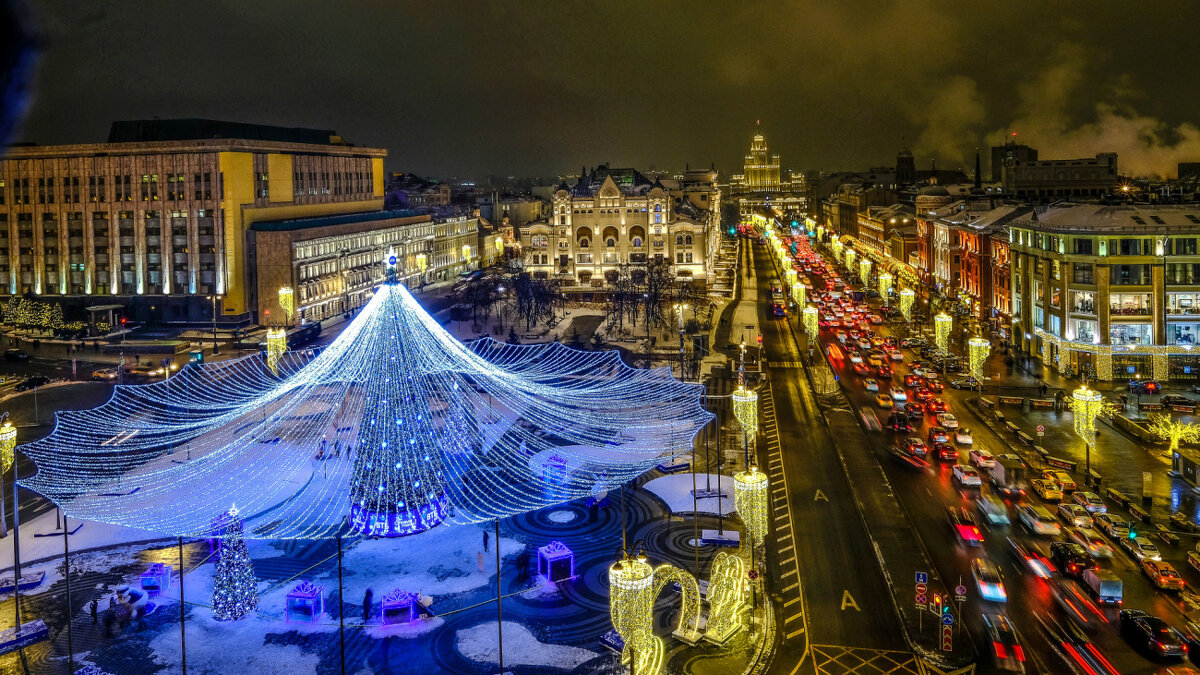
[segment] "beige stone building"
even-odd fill
[[[719,199],[714,172],[692,172],[675,181],[651,180],[634,169],[610,169],[602,165],[580,177],[574,186],[562,183],[553,194],[548,217],[531,223],[520,232],[523,266],[538,278],[560,278],[566,285],[599,288],[616,279],[622,265],[629,264],[641,269],[652,263],[667,264],[677,277],[705,284],[720,238]]]

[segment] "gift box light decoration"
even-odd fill
[[[805,331],[811,340],[815,339],[818,333],[819,327],[819,313],[817,307],[811,304],[804,307],[802,311],[803,320]]]
[[[656,598],[667,584],[676,582],[680,585],[681,609],[675,633],[686,641],[694,642],[700,637],[697,626],[700,607],[699,585],[690,573],[667,564],[652,569],[644,555],[632,556],[627,555],[609,567],[610,617],[613,625],[625,643],[622,653],[622,663],[631,666],[632,673],[639,675],[655,675],[662,672],[664,660],[664,647],[662,639],[653,633],[653,610]]]
[[[944,313],[940,313],[934,317],[935,329],[935,344],[944,352],[948,352],[949,338],[953,321],[952,317]]]
[[[990,353],[990,342],[986,339],[980,336],[976,336],[968,339],[968,354],[970,373],[975,379],[981,382],[983,381],[983,370],[986,360]]]
[[[381,604],[381,621],[383,625],[392,625],[405,623],[415,620],[419,615],[420,594],[414,592],[410,592],[394,589],[383,597]]]
[[[160,562],[151,564],[148,570],[140,575],[140,584],[143,590],[152,595],[158,595],[170,589],[173,571],[173,566]]]
[[[53,500],[69,516],[197,539],[223,536],[213,518],[236,501],[249,532],[262,539],[318,539],[350,531],[370,536],[404,536],[444,524],[484,523],[594,494],[597,484],[620,485],[661,463],[661,448],[691,447],[696,433],[713,418],[702,406],[703,385],[678,381],[667,370],[626,367],[616,352],[575,350],[560,344],[512,345],[484,338],[464,346],[423,309],[400,281],[394,256],[387,256],[385,280],[353,320],[328,344],[316,350],[268,350],[270,370],[258,354],[182,370],[166,381],[118,388],[106,403],[92,410],[59,411],[53,433],[21,448],[38,466],[21,485]],[[336,435],[349,461],[314,463],[313,457],[332,452]],[[556,454],[571,471],[544,471],[540,459]],[[267,342],[282,345],[285,329],[275,328]],[[186,445],[188,461],[174,461]]]
[[[900,303],[900,310],[905,322],[912,322],[912,310],[914,305],[915,293],[911,288],[904,288],[899,291]]]
[[[284,320],[287,325],[291,325],[291,322],[294,311],[294,292],[292,288],[285,286],[278,289],[278,301],[284,315]]]
[[[563,542],[555,540],[544,546],[538,548],[537,570],[539,575],[549,582],[554,583],[570,579],[575,577],[575,555]]]
[[[315,585],[307,580],[303,580],[291,591],[287,593],[286,598],[285,620],[308,623],[316,623],[319,619],[324,610],[323,600],[324,590],[322,586]]]

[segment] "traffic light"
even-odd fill
[[[760,333],[757,336],[757,343],[760,348],[762,347],[763,343],[763,337]]]

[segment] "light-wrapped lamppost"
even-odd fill
[[[893,281],[893,275],[885,270],[878,275],[878,287],[882,302],[886,303],[887,305]]]
[[[816,339],[819,327],[818,318],[818,311],[816,307],[810,304],[804,307],[802,312],[805,331],[809,337],[810,343]]]
[[[904,288],[899,291],[900,303],[900,311],[906,323],[912,322],[912,310],[915,298],[915,292],[909,288]]]
[[[1090,477],[1090,454],[1096,438],[1095,420],[1103,410],[1103,397],[1100,392],[1088,389],[1086,385],[1072,393],[1072,405],[1075,432],[1085,443],[1085,476]]]
[[[949,351],[948,347],[950,334],[953,321],[952,317],[944,313],[940,313],[934,317],[935,331],[935,342],[938,348],[948,355]]]
[[[977,380],[981,393],[984,379],[983,372],[983,368],[987,358],[990,353],[990,342],[986,339],[980,336],[976,336],[968,339],[968,351],[969,367],[971,375]]]
[[[278,302],[283,312],[285,325],[290,326],[294,310],[294,292],[291,287],[285,286],[278,289]]]

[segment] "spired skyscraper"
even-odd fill
[[[776,193],[781,191],[780,155],[770,155],[765,139],[756,121],[756,130],[749,151],[745,156],[743,173],[731,176],[730,185],[732,194],[742,194],[754,192]]]

